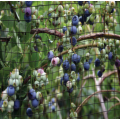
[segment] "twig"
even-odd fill
[[[102,94],[100,94],[102,93],[98,94],[98,98],[100,102],[103,113],[105,119],[108,119],[107,111],[105,106]],[[97,91],[101,91],[101,89],[99,83],[96,78],[95,71],[93,68],[92,72],[93,70],[93,78],[95,82],[96,89]]]
[[[98,91],[89,96],[78,106],[76,110],[77,114],[79,113],[82,107],[85,103],[87,103],[88,100],[93,96],[98,93],[105,92],[118,92],[120,95],[120,91],[112,90],[100,90],[102,91]]]
[[[119,87],[120,85],[120,69],[118,68],[117,69],[118,77],[119,83]]]
[[[58,31],[46,28],[40,28],[36,29],[32,29],[30,33],[33,34],[37,31],[37,33],[49,33],[47,34],[58,36],[60,38],[61,38],[65,35],[62,33],[58,32]]]
[[[110,101],[112,99],[116,99],[119,103],[120,101],[120,99],[119,98],[115,96],[116,97],[110,97],[112,98],[108,99]]]
[[[120,102],[115,104],[111,107],[110,107],[108,111],[109,111],[114,107],[118,105],[120,105]]]
[[[113,70],[115,71],[106,72],[108,73],[103,74],[103,77],[99,80],[99,84],[100,86],[105,79],[106,78],[111,75],[118,72],[116,71],[118,70]]]
[[[6,38],[4,37],[0,37],[0,40],[3,42],[9,42],[11,38],[11,37]]]
[[[57,10],[58,7],[58,5],[55,9],[48,13],[48,15],[53,12]]]
[[[9,4],[13,11],[13,13],[18,22],[20,22],[20,21],[16,13],[15,9],[12,5],[10,1],[8,1]]]

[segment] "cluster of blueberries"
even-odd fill
[[[2,100],[0,102],[0,108],[2,111],[6,111],[5,110],[9,113],[10,111],[10,113],[14,111],[12,110],[18,110],[20,107],[20,101],[16,99],[16,92],[20,89],[18,89],[20,85],[21,87],[23,80],[22,81],[22,77],[23,76],[19,75],[19,71],[18,69],[14,69],[10,74],[10,78],[8,82],[9,86],[2,92],[1,96]]]
[[[49,107],[52,111],[53,112],[55,112],[55,106],[56,106],[55,102],[55,98],[52,98],[48,105]]]

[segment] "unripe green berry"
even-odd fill
[[[69,5],[67,3],[65,6],[66,11],[67,10],[69,10]]]
[[[61,12],[63,12],[63,6],[61,5],[58,6],[58,11]]]

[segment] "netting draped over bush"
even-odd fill
[[[120,25],[119,20],[120,22],[120,2],[110,1],[1,1],[0,4],[0,89],[1,93],[0,108],[0,118],[25,119],[29,118],[38,119],[49,119],[56,118],[54,119],[81,118],[98,118],[96,119],[105,118],[120,118],[119,114],[120,96],[120,44],[120,30],[119,32]]]

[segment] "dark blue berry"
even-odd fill
[[[90,58],[88,62],[90,63],[88,64],[91,64],[93,59],[94,58]]]
[[[35,39],[40,39],[41,41],[41,36],[37,35],[35,35]]]
[[[72,24],[73,26],[77,26],[79,21],[79,19],[77,15],[76,15],[74,16],[73,16],[72,20]]]
[[[83,3],[83,1],[78,1],[78,3],[81,7]]]
[[[15,91],[15,88],[11,85],[7,87],[7,94],[10,96],[14,95]]]
[[[99,70],[97,73],[98,77],[101,77],[103,73],[101,73],[103,72]]]
[[[120,65],[120,60],[117,59],[115,62],[116,67],[119,67]]]
[[[70,42],[74,47],[76,45],[77,41],[77,40],[73,35],[72,40],[70,38]]]
[[[83,17],[81,15],[79,18],[79,22],[83,23],[82,24],[83,26],[84,22]]]
[[[55,112],[55,106],[53,105],[51,106],[52,112]]]
[[[68,80],[69,82],[69,76],[66,72],[63,77],[64,82],[65,86]]]
[[[71,71],[76,71],[76,66],[73,62],[73,64],[71,64]]]
[[[32,5],[32,1],[25,1],[26,6],[29,7]]]
[[[68,59],[67,61],[66,59],[63,63],[63,68],[64,70],[68,70],[70,66],[69,63]]]
[[[81,74],[77,73],[78,74],[77,81],[78,83],[80,80],[80,75]]]
[[[80,62],[80,56],[76,54],[73,54],[72,57],[72,62],[76,64]]]
[[[36,46],[35,45],[34,50],[38,52],[38,47]]]
[[[28,115],[26,116],[32,117],[33,113],[31,108],[27,108],[26,114]]]
[[[54,56],[53,52],[51,51],[47,53],[49,54],[47,55],[49,60],[51,60]]]
[[[69,89],[66,90],[70,93],[74,92],[73,91],[73,88]]]
[[[109,60],[112,60],[113,57],[113,53],[111,52],[109,52],[108,57]]]
[[[12,7],[10,7],[10,11],[13,13],[14,12]],[[12,6],[14,6],[13,3]]]
[[[26,9],[25,7],[25,14],[27,17],[31,16],[31,8],[27,7]]]
[[[52,14],[51,13],[47,15],[49,16],[50,18]]]
[[[85,62],[84,64],[84,68],[86,71],[89,70],[90,66],[88,62]]]
[[[114,8],[113,8],[110,13],[113,13],[114,12]]]
[[[39,102],[37,99],[33,99],[35,100],[32,100],[32,106],[36,108],[38,106]]]
[[[0,108],[1,108],[3,104],[3,100],[1,100],[0,103]]]
[[[63,51],[63,45],[61,45],[58,47],[58,51],[61,52]]]
[[[26,16],[26,14],[24,14],[24,18],[27,23],[31,21],[31,16]]]
[[[60,60],[60,63],[56,65],[59,66],[61,65],[63,61],[63,57],[61,56],[59,56]]]
[[[53,105],[55,102],[55,98],[51,98],[53,99],[51,101]]]
[[[20,108],[20,104],[19,100],[15,100],[14,103],[14,109],[16,110]]]
[[[100,66],[100,60],[97,58],[95,61],[95,65],[96,67]]]
[[[89,10],[85,10],[84,17],[85,15],[85,19],[86,18],[90,16]]]
[[[66,30],[67,32],[67,27],[63,27],[63,32],[64,34]]]
[[[61,77],[60,84],[63,85],[64,79],[63,81],[63,77]]]
[[[52,104],[52,102],[49,102],[48,106],[50,107]]]
[[[77,30],[76,26],[72,26],[70,32],[73,36],[74,35],[77,33]]]
[[[34,89],[30,89],[29,94],[28,92],[28,97],[31,101],[32,100],[36,98],[36,93]]]

